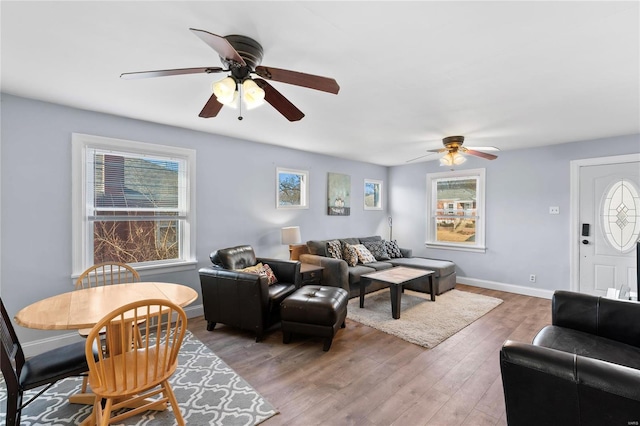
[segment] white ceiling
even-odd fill
[[[502,151],[619,135],[640,133],[639,2],[614,2],[456,2],[392,2],[220,1],[174,2],[134,1],[60,2],[2,1],[0,5],[1,27],[1,92],[85,109],[385,165],[398,165],[425,154],[426,149],[440,148],[443,136],[466,135],[465,146],[496,146]],[[291,123],[269,105],[244,113],[244,121],[237,120],[237,111],[225,107],[216,118],[204,119],[197,116],[210,95],[210,83],[221,78],[222,74],[187,75],[124,81],[118,77],[123,72],[222,65],[216,53],[188,30],[193,27],[221,35],[242,34],[258,40],[264,49],[263,65],[331,77],[340,83],[340,93],[335,95],[276,82],[271,84],[306,114],[302,121]]]

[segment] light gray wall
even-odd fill
[[[261,257],[289,258],[288,248],[280,244],[280,227],[300,225],[303,240],[382,233],[386,228],[387,211],[365,211],[363,207],[364,178],[383,180],[386,188],[388,168],[380,166],[272,146],[92,112],[1,94],[2,141],[1,174],[1,295],[11,317],[24,306],[46,297],[73,290],[71,273],[71,133],[78,133],[190,148],[197,151],[197,252],[198,268],[210,264],[208,256],[213,249],[250,243]],[[275,208],[276,166],[310,171],[310,208],[303,210],[279,210]],[[327,216],[326,211],[326,191],[327,171],[351,175],[351,215],[346,217]],[[146,281],[178,282],[200,291],[197,268],[192,271],[142,277]],[[16,327],[23,342],[51,337],[53,333]],[[252,126],[251,119],[246,119],[242,125]]]
[[[280,244],[280,227],[301,225],[303,240],[378,234],[388,238],[387,215],[394,218],[393,236],[402,247],[411,247],[416,255],[453,260],[457,264],[459,276],[481,281],[527,286],[529,274],[534,273],[538,278],[535,289],[569,289],[569,164],[571,160],[640,152],[640,135],[572,143],[527,150],[501,152],[497,161],[470,158],[462,168],[486,167],[487,171],[487,252],[483,254],[424,248],[426,229],[426,173],[443,171],[435,161],[389,168],[272,146],[55,105],[2,94],[0,111],[2,148],[0,176],[0,293],[11,317],[21,308],[40,299],[71,290],[71,136],[73,132],[190,148],[197,150],[197,250],[198,268],[209,264],[208,255],[211,250],[238,244],[252,244],[260,256],[287,258],[288,249]],[[275,205],[275,167],[285,167],[308,170],[310,174],[310,208],[306,210],[276,210]],[[351,174],[351,217],[326,216],[326,172]],[[362,186],[365,178],[383,180],[388,193],[384,193],[383,204],[389,211],[364,211]],[[183,283],[199,291],[197,268],[188,272],[147,276],[142,279]],[[56,333],[17,328],[23,342],[49,338]],[[560,206],[560,216],[548,215],[548,206]]]
[[[426,248],[426,174],[447,171],[435,161],[389,168],[390,212],[393,218],[393,236],[401,246],[414,248],[414,255],[451,260],[456,263],[458,276],[491,283],[522,286],[550,290],[560,289],[569,290],[570,254],[569,228],[570,184],[570,161],[580,159],[636,153],[640,152],[640,134],[620,137],[555,145],[533,149],[500,152],[497,160],[489,161],[468,156],[468,161],[455,170],[486,168],[486,253],[478,253]],[[560,215],[549,215],[549,206],[560,206]],[[538,276],[535,284],[529,282],[530,273]]]

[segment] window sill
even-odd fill
[[[464,246],[451,244],[426,242],[425,245],[428,248],[448,250],[463,251],[481,253],[486,253],[486,247],[482,246],[483,247],[477,246]]]
[[[178,272],[191,270],[195,270],[197,267],[197,260],[192,260],[190,261],[178,261],[170,263],[154,264],[150,264],[135,266],[134,267],[141,277],[151,275]],[[73,274],[71,278],[75,280],[81,275],[79,274]]]
[[[157,274],[164,273],[169,273],[185,271],[190,270],[195,270],[197,266],[197,260],[192,260],[190,261],[182,261],[178,262],[157,264],[136,266],[135,268],[141,276]]]

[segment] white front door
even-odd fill
[[[606,295],[608,287],[619,290],[623,286],[630,286],[632,293],[637,291],[636,276],[636,244],[640,235],[640,162],[628,162],[622,163],[584,166],[580,168],[579,211],[580,218],[579,271],[579,292],[602,296]]]

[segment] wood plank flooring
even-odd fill
[[[277,329],[268,333],[263,341],[256,343],[252,334],[219,324],[213,332],[206,331],[206,323],[202,317],[190,319],[189,329],[281,412],[265,422],[264,426],[289,425],[506,425],[504,403],[499,364],[499,350],[506,339],[530,342],[537,332],[551,321],[551,304],[549,300],[457,284],[457,289],[500,298],[505,302],[431,351],[347,319],[346,328],[337,333],[330,351],[322,352],[322,339],[295,337],[290,344],[283,345],[281,332]]]

